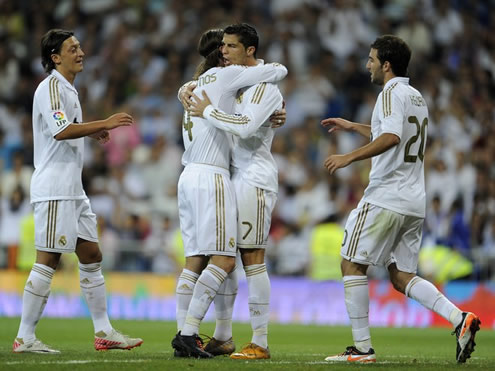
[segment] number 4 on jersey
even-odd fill
[[[185,121],[184,119],[183,124],[184,130],[188,132],[188,135],[189,141],[192,141],[192,133],[193,123],[190,118],[189,111],[188,113],[187,111]]]

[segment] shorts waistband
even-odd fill
[[[193,170],[198,170],[212,172],[216,173],[220,173],[227,176],[228,177],[230,177],[230,173],[229,170],[218,166],[207,164],[193,163],[189,163],[191,164],[186,165],[185,169],[186,171]]]

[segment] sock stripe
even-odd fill
[[[222,283],[224,282],[225,278],[221,273],[214,268],[210,266],[207,266],[206,269],[209,272]]]
[[[44,298],[46,298],[47,300],[48,296],[40,295],[28,290],[28,289],[25,288],[24,291],[29,293],[35,296],[41,297]]]
[[[32,271],[44,276],[50,279],[50,281],[53,277],[53,272],[50,272],[47,270],[33,264]]]
[[[102,282],[101,284],[94,286],[84,286],[85,289],[91,289],[99,287],[104,285],[105,283],[106,282]],[[81,285],[82,287],[82,282]]]
[[[193,276],[189,274],[183,272],[179,277],[179,280],[184,279],[182,280],[190,281],[192,283],[196,283],[198,279],[198,277],[197,276]]]
[[[267,272],[266,265],[263,264],[263,266],[254,268],[245,267],[245,270],[246,276],[253,276],[259,274],[261,274]]]

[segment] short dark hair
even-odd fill
[[[212,29],[207,31],[202,35],[198,44],[198,53],[206,59],[198,66],[193,79],[196,79],[202,74],[211,68],[217,67],[222,55],[220,48],[222,44],[224,31],[221,29]]]
[[[225,34],[233,35],[237,35],[241,44],[246,48],[253,46],[255,47],[254,57],[256,58],[256,51],[258,50],[259,38],[257,32],[255,28],[246,23],[241,23],[239,24],[235,24],[227,26],[224,30]]]
[[[390,35],[384,35],[377,38],[371,45],[372,48],[377,50],[377,56],[382,66],[387,60],[390,64],[393,72],[396,76],[401,77],[407,76],[407,70],[411,55],[411,50],[405,41],[396,36]]]
[[[71,31],[59,29],[52,29],[44,34],[41,40],[41,54],[42,64],[44,68],[45,72],[49,73],[56,68],[55,64],[50,56],[53,54],[60,54],[62,43],[67,39],[73,36],[75,34]]]

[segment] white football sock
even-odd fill
[[[24,343],[29,343],[35,339],[35,332],[36,326],[42,314],[48,299],[50,292],[50,286],[55,270],[45,265],[35,263],[27,280],[24,290],[23,297],[21,323],[16,337],[24,339]]]
[[[438,314],[451,323],[455,328],[462,320],[462,311],[460,310],[441,293],[432,283],[417,276],[416,276],[411,279],[406,287],[405,291],[405,295],[417,301],[424,306]]]
[[[219,289],[214,299],[215,312],[216,316],[216,322],[215,331],[213,337],[218,340],[225,341],[229,340],[232,336],[232,317],[235,299],[237,294],[238,282],[237,275],[234,269],[227,277]]]
[[[184,268],[179,278],[177,283],[176,294],[176,312],[177,330],[180,331],[182,330],[189,306],[191,301],[194,288],[199,275],[194,272]]]
[[[269,277],[266,268],[266,264],[252,264],[243,268],[245,269],[248,287],[248,300],[251,322],[253,333],[251,342],[264,348],[268,348],[268,342],[267,338],[268,334],[268,328],[270,304],[270,296],[271,290]]]
[[[352,328],[352,332],[354,344],[359,351],[364,352],[368,352],[370,348],[372,348],[369,324],[369,298],[368,281],[367,276],[344,276],[345,302]]]
[[[105,282],[101,269],[101,263],[82,264],[79,262],[80,284],[81,290],[85,296],[93,322],[95,334],[101,331],[108,335],[112,329],[112,325],[110,323],[107,311],[106,291]]]
[[[180,335],[189,336],[199,333],[199,326],[205,315],[219,288],[226,278],[227,274],[224,270],[219,267],[212,264],[208,264],[199,277],[195,286],[183,328]]]

